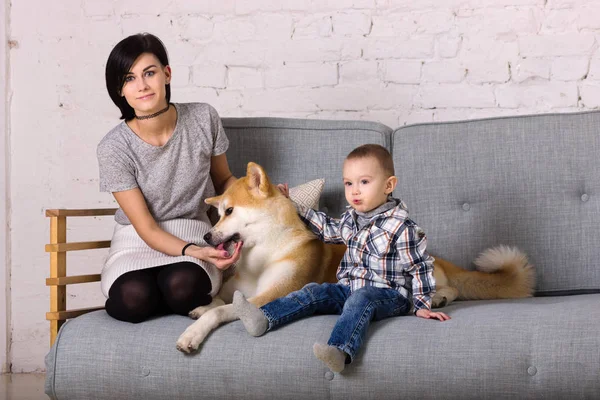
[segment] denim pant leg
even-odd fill
[[[342,314],[334,327],[327,345],[335,346],[349,355],[350,359],[347,363],[354,359],[363,342],[371,320],[375,321],[394,316],[405,315],[410,312],[411,306],[410,302],[397,291],[393,289],[385,288],[379,288],[371,286],[366,286],[351,293],[343,308]]]
[[[343,285],[327,283],[320,284],[314,283],[310,283],[300,290],[266,304],[261,309],[269,321],[269,330],[313,314],[341,314],[346,299],[350,292],[349,287]]]

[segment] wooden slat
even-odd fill
[[[66,216],[56,216],[51,218],[50,225],[50,240],[51,244],[63,243],[66,242]],[[60,312],[66,310],[66,286],[50,286],[50,312]],[[60,278],[66,276],[66,253],[62,252],[54,252],[50,254],[50,278]],[[51,321],[50,336],[51,345],[53,344],[60,328],[64,321],[56,320]]]
[[[74,318],[79,316],[90,312],[100,310],[105,308],[103,307],[92,307],[88,308],[84,308],[71,310],[60,311],[54,312],[46,312],[46,319],[51,321],[56,321],[60,320],[64,323],[64,320]]]
[[[46,217],[67,217],[90,216],[106,216],[113,215],[117,212],[117,208],[113,208],[109,209],[46,209]]]
[[[66,217],[99,216],[108,216],[116,214],[117,208],[109,209],[46,209],[46,216],[50,218],[50,243],[45,246],[45,250],[50,253],[50,277],[46,279],[46,283],[50,288],[50,312],[45,316],[50,322],[50,346],[54,344],[59,330],[66,320],[96,310],[103,309],[103,307],[88,308],[73,310],[66,310],[66,285],[80,283],[95,282],[100,280],[100,274],[72,276],[66,276],[66,252],[87,249],[98,249],[110,247],[111,240],[67,243],[66,236]]]
[[[45,251],[50,253],[55,252],[62,252],[84,250],[88,249],[92,249],[109,248],[111,243],[110,239],[105,241],[97,241],[79,242],[47,244],[45,247]]]
[[[46,286],[61,285],[65,285],[85,283],[96,282],[100,281],[102,275],[98,274],[92,274],[88,275],[84,275],[70,276],[59,278],[46,278]]]

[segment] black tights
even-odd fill
[[[203,268],[192,262],[180,262],[163,266],[128,272],[120,276],[112,285],[109,290],[109,297],[106,301],[105,306],[107,313],[114,318],[125,322],[139,323],[154,315],[175,314],[186,315],[196,307],[209,304],[211,300],[210,293],[212,286],[208,275]]]

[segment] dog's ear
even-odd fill
[[[253,162],[249,162],[247,166],[247,178],[249,185],[251,189],[256,191],[259,195],[265,197],[268,195],[270,187],[270,182],[263,168],[259,165]]]
[[[218,208],[222,196],[218,196],[214,197],[211,197],[204,200],[206,204],[210,205],[216,208]]]

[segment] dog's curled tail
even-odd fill
[[[474,262],[477,271],[484,273],[479,275],[479,284],[483,293],[478,293],[473,297],[482,298],[515,298],[532,297],[535,284],[535,272],[533,267],[529,262],[527,256],[517,248],[501,245],[487,249],[478,256]],[[487,296],[481,296],[484,292]],[[467,295],[469,293],[460,293]]]
[[[500,245],[495,247],[487,249],[478,256],[474,262],[477,270],[479,271],[491,273],[501,270],[526,270],[531,269],[527,256],[517,248],[504,245]]]
[[[462,300],[477,300],[518,298],[529,297],[533,295],[535,283],[535,272],[526,255],[516,248],[502,245],[484,250],[474,262],[477,270],[471,271],[457,267],[448,270],[449,285],[457,289],[457,299]]]

